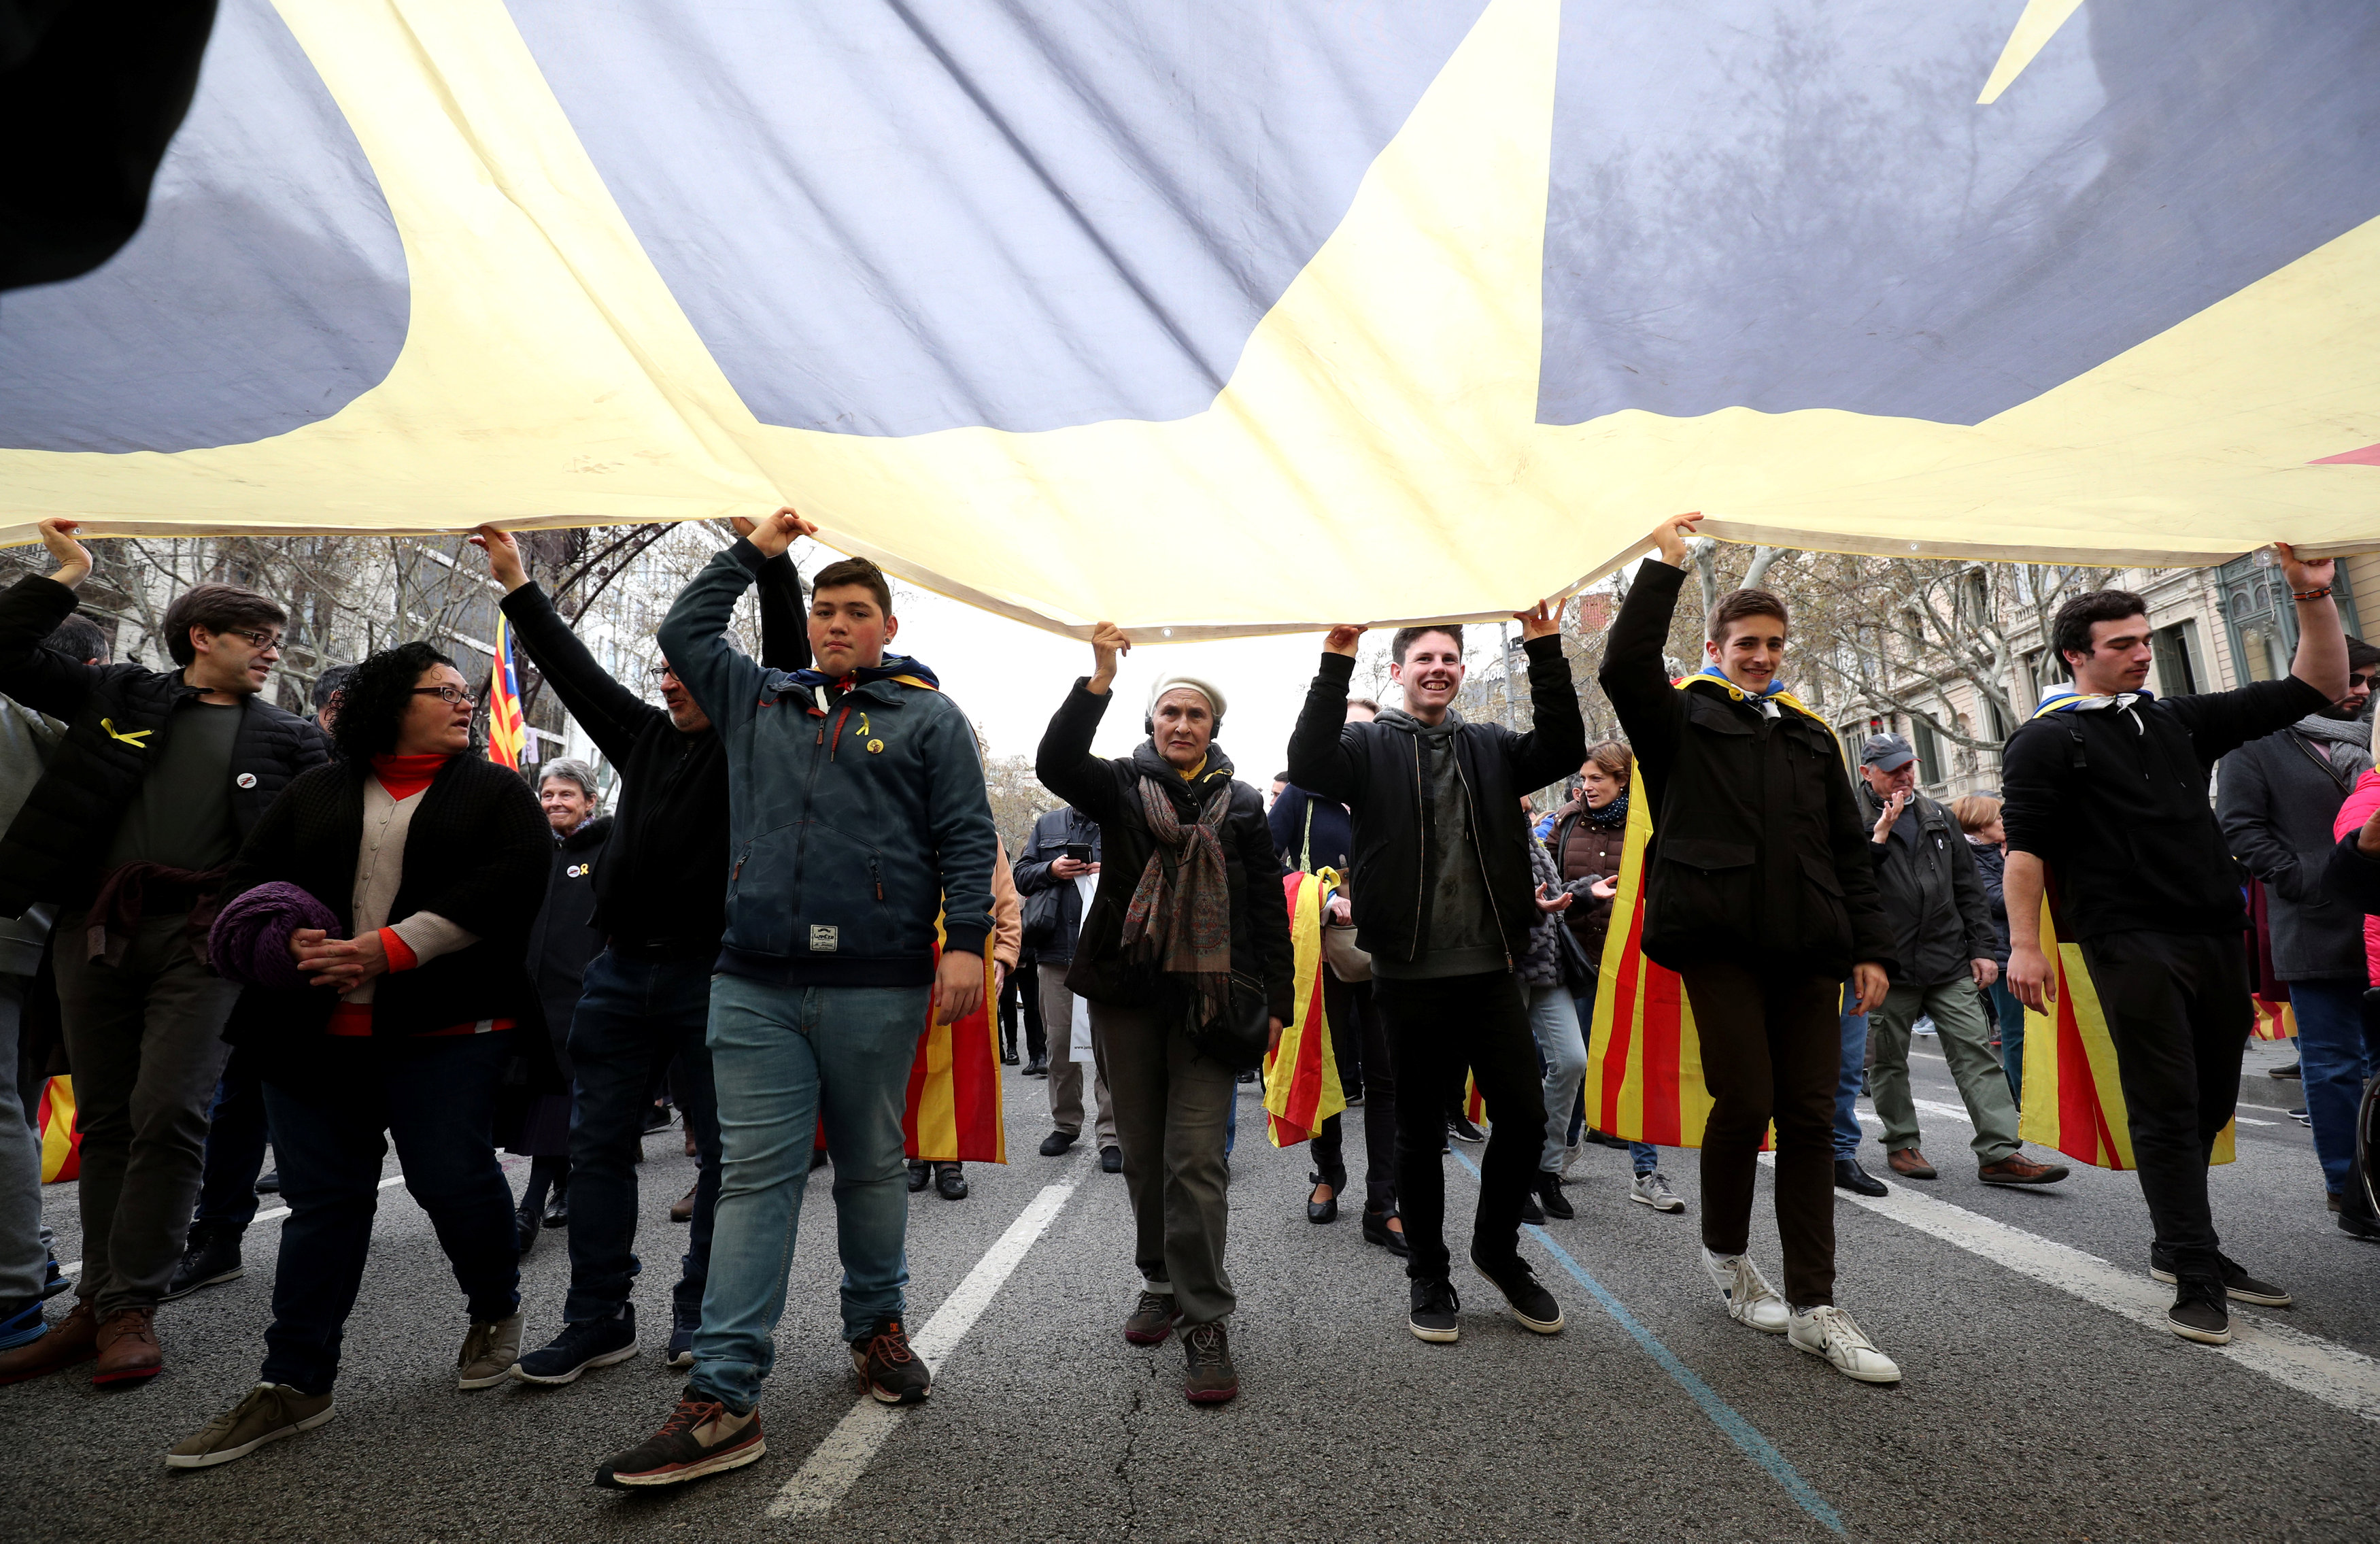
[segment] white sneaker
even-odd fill
[[[1731,1319],[1767,1333],[1785,1333],[1792,1316],[1783,1298],[1758,1270],[1747,1256],[1719,1257],[1706,1249],[1701,1252],[1706,1273],[1720,1292]]]
[[[1571,1177],[1573,1166],[1578,1159],[1583,1143],[1572,1143],[1565,1148],[1560,1169],[1560,1176],[1566,1180]]]
[[[1662,1175],[1657,1172],[1635,1176],[1632,1182],[1631,1199],[1663,1213],[1682,1213],[1686,1209],[1685,1203],[1670,1190]]]
[[[1901,1378],[1898,1366],[1876,1348],[1845,1311],[1828,1305],[1805,1313],[1792,1312],[1787,1338],[1797,1348],[1826,1358],[1836,1368],[1853,1380],[1874,1383],[1897,1383]]]

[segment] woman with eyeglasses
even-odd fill
[[[537,1033],[540,998],[525,966],[528,930],[544,894],[552,841],[535,796],[517,773],[469,753],[472,699],[453,662],[419,641],[370,655],[346,682],[333,736],[341,759],[296,779],[244,845],[225,883],[229,901],[209,939],[216,969],[245,986],[226,1037],[260,1060],[289,1220],[285,1223],[261,1380],[227,1411],[168,1451],[169,1466],[219,1465],[329,1418],[345,1321],[361,1281],[387,1147],[393,1137],[407,1190],[429,1214],[467,1301],[468,1325],[455,1366],[462,1389],[502,1381],[517,1355],[521,1333],[512,1198],[492,1143],[492,1111],[517,1027]]]

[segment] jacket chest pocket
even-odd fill
[[[1680,748],[1723,777],[1741,778],[1751,776],[1757,757],[1755,725],[1730,701],[1714,699],[1702,692],[1688,692],[1684,715],[1687,742]]]
[[[1705,838],[1677,837],[1659,840],[1647,898],[1647,932],[1668,936],[1684,933],[1740,932],[1758,916],[1756,850],[1751,844]]]

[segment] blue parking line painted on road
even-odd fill
[[[1749,1457],[1763,1466],[1806,1513],[1838,1536],[1848,1532],[1840,1516],[1788,1460],[1748,1420],[1737,1413],[1638,1319],[1542,1227],[1531,1225],[1524,1228],[1665,1370],[1699,1405],[1706,1416]],[[1459,1149],[1453,1154],[1476,1181],[1480,1178],[1479,1168]]]

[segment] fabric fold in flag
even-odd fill
[[[1265,1060],[1263,1074],[1268,1136],[1276,1149],[1312,1140],[1326,1120],[1343,1112],[1347,1104],[1338,1073],[1325,1000],[1322,936],[1324,903],[1342,883],[1336,871],[1326,868],[1313,874],[1294,870],[1282,877],[1293,949],[1293,1019]]]
[[[932,1161],[1006,1162],[1004,1124],[999,1079],[999,1051],[994,1019],[998,992],[990,938],[984,954],[984,997],[977,1011],[951,1024],[936,1024],[929,1005],[912,1065],[904,1120],[905,1148],[909,1158]],[[938,943],[934,954],[938,967],[942,949]]]
[[[38,1103],[36,1122],[40,1136],[42,1161],[42,1184],[73,1181],[79,1175],[79,1148],[82,1136],[77,1120],[78,1107],[70,1076],[59,1076],[46,1079]]]

